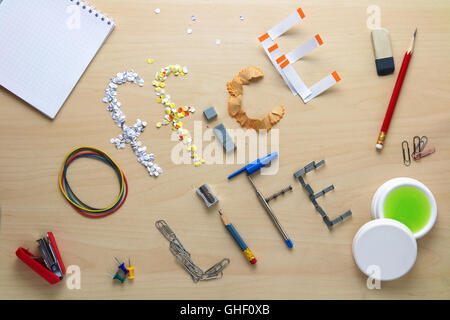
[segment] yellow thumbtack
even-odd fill
[[[134,279],[134,268],[135,270],[134,266],[131,266],[131,263],[129,258],[129,267],[125,268],[128,270],[128,278],[130,279]]]
[[[153,62],[153,59],[150,58],[146,61],[150,64],[154,63]]]

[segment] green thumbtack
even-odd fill
[[[124,283],[125,280],[127,280],[123,277],[119,275],[119,272],[117,272],[114,274],[108,271],[109,274],[113,276],[113,280],[117,279],[118,280],[122,283]]]

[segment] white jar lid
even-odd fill
[[[359,229],[354,238],[352,247],[354,259],[361,271],[372,278],[385,281],[392,280],[399,278],[406,274],[413,266],[415,262],[417,254],[417,245],[415,237],[408,227],[398,221],[390,219],[377,219],[368,222]]]

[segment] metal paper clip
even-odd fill
[[[170,242],[170,250],[176,259],[191,276],[194,282],[197,282],[202,279],[203,275],[203,271],[192,261],[190,257],[190,253],[183,248],[183,247],[179,245],[178,238],[176,242],[175,240]]]
[[[426,149],[417,153],[413,153],[412,157],[413,157],[414,160],[418,160],[435,152],[435,147],[430,147]]]
[[[229,259],[225,258],[205,271],[205,272],[192,261],[190,254],[184,247],[181,242],[173,231],[164,220],[159,220],[154,224],[157,228],[170,243],[169,248],[171,252],[177,260],[182,266],[191,276],[194,282],[203,281],[221,278],[223,274],[223,269],[230,263]]]
[[[411,163],[411,156],[408,142],[405,139],[402,143],[403,163],[404,161],[405,166],[409,166]]]
[[[220,279],[223,275],[223,269],[230,263],[230,259],[226,258],[225,258],[204,272],[204,277],[200,280],[205,280]]]
[[[421,136],[423,137],[415,136],[413,139],[413,154],[415,154],[423,151],[428,141],[428,140],[427,136]]]
[[[158,220],[155,224],[157,228],[163,235],[168,241],[171,241],[177,238],[174,232],[173,231],[164,220]]]

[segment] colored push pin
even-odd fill
[[[129,265],[130,266],[125,269],[128,271],[128,278],[130,279],[134,279],[134,268],[135,270],[134,266],[131,266],[130,258],[129,260],[128,258]]]
[[[126,279],[118,274],[120,273],[118,272],[117,271],[114,275],[113,273],[108,271],[109,274],[113,276],[113,280],[117,280],[116,279],[120,281],[121,283],[125,283],[124,282]]]
[[[113,258],[117,261],[118,265],[119,263],[118,268],[123,271],[124,275],[126,276],[129,272],[125,266],[125,263],[124,262],[120,263],[120,261],[115,257]]]

